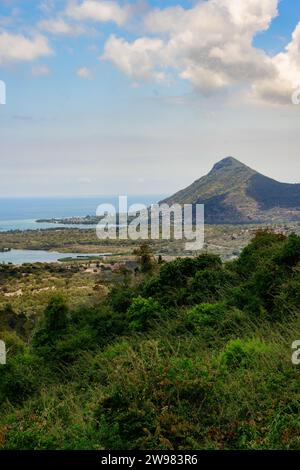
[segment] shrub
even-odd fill
[[[20,403],[35,392],[38,389],[41,378],[38,374],[39,364],[36,358],[27,351],[20,353],[13,356],[7,355],[7,364],[1,368],[0,395],[0,402],[8,401],[12,403]]]
[[[259,230],[251,241],[243,250],[235,265],[238,273],[244,278],[250,278],[260,264],[261,263],[275,255],[273,254],[282,247],[286,239],[286,237],[280,234],[277,234],[269,230]]]
[[[278,320],[282,320],[289,319],[293,316],[295,316],[299,313],[300,309],[300,274],[298,271],[291,279],[283,283],[280,290],[274,298],[274,310],[273,317]]]
[[[211,304],[204,303],[196,306],[187,312],[186,321],[188,326],[190,326],[193,330],[197,332],[201,332],[201,328],[209,326],[216,326],[216,322],[221,322],[223,318],[228,312],[228,308],[224,302],[219,303]]]
[[[133,290],[127,287],[123,286],[124,287],[117,287],[112,289],[110,293],[108,298],[108,302],[113,311],[120,313],[126,313],[131,304],[134,294]]]
[[[257,365],[257,361],[263,356],[270,353],[271,349],[269,345],[258,339],[245,340],[239,339],[230,340],[225,347],[218,357],[220,365],[228,369],[233,369],[254,367]]]
[[[68,307],[66,302],[64,298],[60,295],[54,295],[51,299],[48,305],[45,310],[44,315],[44,327],[50,334],[55,335],[60,335],[64,331],[65,331],[68,324]]]
[[[51,298],[49,303],[44,312],[44,316],[42,320],[41,324],[34,336],[33,341],[33,346],[37,348],[46,347],[48,353],[49,347],[55,343],[55,341],[65,333],[68,325],[68,307],[66,303],[64,298],[60,295],[56,295]]]
[[[279,264],[287,268],[291,268],[297,265],[300,261],[300,237],[292,233],[285,242],[282,247],[282,248],[278,254],[274,256],[275,261]]]
[[[7,365],[1,367],[0,394],[0,449],[171,449],[300,449],[299,401],[299,368],[291,364],[291,344],[300,325],[299,237],[293,236],[288,238],[261,230],[243,252],[239,260],[223,265],[218,257],[209,255],[177,260],[154,267],[157,273],[132,290],[127,282],[112,291],[108,298],[96,304],[95,299],[69,311],[62,296],[51,299],[31,344],[25,345],[12,330],[19,318],[11,307],[2,308],[0,315],[1,335],[8,347]]]
[[[225,270],[222,267],[217,269],[207,269],[197,272],[192,280],[190,284],[190,290],[193,294],[189,294],[189,303],[213,302],[218,300],[225,295],[226,291],[232,284],[233,280],[233,276],[230,272]]]
[[[159,318],[163,311],[163,310],[160,304],[156,301],[151,298],[147,299],[140,296],[134,299],[127,313],[129,321],[129,328],[134,331],[143,331],[147,329],[152,320]]]
[[[211,291],[206,292],[206,298],[213,295],[215,290],[218,290],[217,285],[224,283],[224,279],[221,274],[219,275],[209,274],[222,269],[222,263],[219,257],[214,255],[205,254],[195,258],[190,258],[178,259],[172,262],[162,265],[159,275],[152,278],[144,283],[141,289],[141,295],[144,297],[151,297],[158,300],[165,307],[177,306],[200,302],[201,288],[207,288],[208,284],[215,279],[215,284],[211,287]],[[203,286],[199,286],[199,283],[193,284],[195,275],[199,274],[200,278],[202,272],[206,272],[200,282],[203,281]]]
[[[9,331],[5,331],[0,334],[0,339],[5,342],[6,346],[7,352],[11,356],[15,356],[16,354],[23,353],[25,349],[25,344],[23,340],[14,332]]]
[[[235,307],[228,305],[225,301],[212,304],[201,304],[194,307],[186,313],[186,327],[192,332],[198,334],[208,347],[215,348],[225,343],[230,337],[234,337],[240,333],[245,332],[245,325],[249,324],[249,320],[245,314],[245,313]]]

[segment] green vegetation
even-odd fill
[[[205,219],[207,224],[229,224],[270,223],[299,221],[300,217],[299,209],[300,184],[281,183],[258,173],[233,157],[227,157],[217,163],[208,174],[193,182],[190,186],[167,198],[164,202],[170,205],[175,203],[182,204],[197,204],[201,203],[205,204]]]
[[[155,263],[144,246],[138,256],[146,255],[152,261],[143,274],[126,276],[110,290],[108,295],[93,302],[71,303],[60,291],[52,295],[38,322],[30,322],[29,316],[19,318],[9,306],[0,310],[0,337],[6,341],[8,349],[7,364],[0,369],[0,449],[268,449],[300,449],[300,383],[299,368],[291,363],[291,345],[300,335],[300,237],[292,234],[288,237],[261,230],[235,261],[223,264],[217,255],[202,254],[194,258],[177,259],[169,263]]]
[[[110,253],[109,262],[113,259],[117,261],[131,257],[134,250],[140,251],[140,240],[101,240],[97,238],[95,229],[63,228],[50,229],[1,232],[0,237],[0,251],[9,249],[50,250],[62,253],[61,259],[67,258],[63,253],[83,253],[88,254]],[[229,260],[234,256],[238,256],[243,248],[251,241],[257,230],[262,228],[267,229],[271,228],[286,235],[293,233],[300,235],[300,222],[285,223],[281,223],[269,225],[254,224],[248,225],[211,225],[205,224],[205,248],[207,252],[218,254],[222,259]],[[181,256],[185,248],[185,240],[149,240],[148,244],[155,255],[161,255],[169,261],[176,257]]]
[[[34,323],[42,314],[54,293],[63,293],[67,300],[71,308],[83,302],[87,303],[99,301],[99,297],[103,294],[103,290],[107,288],[103,285],[103,281],[98,274],[91,272],[86,272],[86,267],[88,267],[92,261],[86,262],[81,262],[41,264],[43,263],[29,264],[25,264],[21,266],[7,265],[0,265],[0,311],[8,308],[16,314],[10,321],[13,322],[22,318],[27,318],[28,322]]]

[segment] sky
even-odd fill
[[[300,90],[300,4],[294,0],[168,0],[163,2],[156,0],[108,1],[92,0],[0,0],[0,79],[6,83],[6,105],[0,105],[0,197],[123,194],[170,194],[188,185],[208,172],[217,161],[227,156],[233,156],[258,171],[278,180],[286,182],[300,182]]]

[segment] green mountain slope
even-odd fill
[[[205,204],[206,223],[249,223],[284,222],[300,220],[300,184],[292,184],[280,183],[257,172],[232,157],[227,157],[216,164],[207,175],[197,180],[193,184],[161,202],[169,204]]]

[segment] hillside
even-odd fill
[[[170,205],[175,203],[184,204],[205,204],[206,223],[214,224],[221,223],[229,223],[233,224],[244,223],[267,223],[296,221],[300,219],[300,184],[290,184],[278,182],[255,171],[232,157],[228,157],[215,164],[208,174],[197,180],[193,184],[162,201]]]
[[[9,304],[0,309],[0,338],[7,343],[7,364],[1,367],[0,396],[0,450],[138,450],[261,450],[265,449],[300,450],[299,401],[299,352],[291,348],[300,331],[300,237],[292,234],[288,237],[261,230],[243,251],[238,259],[230,263],[222,263],[217,255],[203,254],[193,258],[181,258],[169,263],[153,263],[137,275],[127,276],[104,297],[72,305],[66,303],[65,290],[52,296],[37,322],[25,315],[18,315]]]

